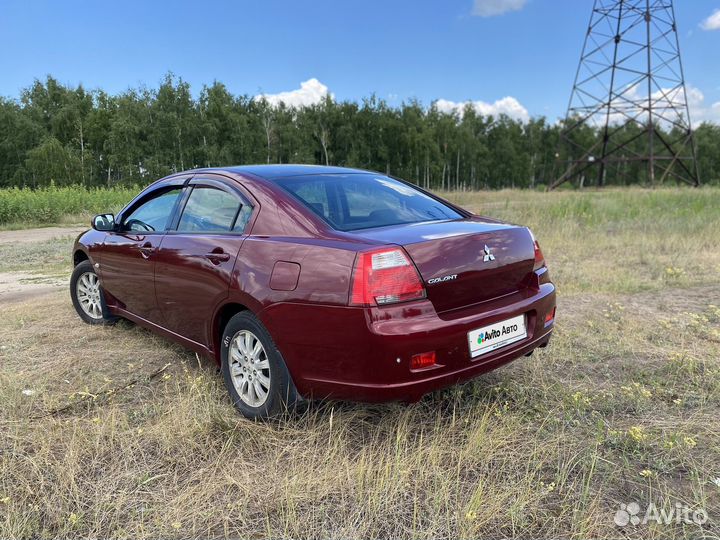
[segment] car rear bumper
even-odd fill
[[[436,313],[431,303],[427,300],[381,308],[362,308],[300,304],[274,304],[259,315],[275,338],[298,390],[304,397],[347,399],[361,401],[415,401],[429,392],[467,380],[496,368],[548,344],[554,323],[545,324],[545,316],[555,308],[555,287],[548,282],[503,297],[451,312]],[[472,359],[469,351],[468,332],[522,314],[526,316],[527,336],[522,340]],[[409,368],[413,355],[435,350],[437,365],[416,371]]]

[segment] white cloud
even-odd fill
[[[435,102],[438,110],[445,113],[456,112],[461,114],[466,105],[470,104],[477,113],[484,116],[497,116],[504,114],[514,119],[524,121],[528,121],[530,116],[527,110],[516,98],[508,96],[496,101],[493,103],[489,103],[482,101],[455,102],[443,99],[440,99]]]
[[[702,91],[697,88],[690,85],[686,85],[687,88],[686,93],[687,100],[691,115],[696,117],[693,113],[702,109],[704,105],[705,97]],[[682,90],[679,89],[675,94],[670,93],[669,96],[674,100],[676,96],[682,100]],[[657,98],[657,92],[652,95]],[[665,92],[669,92],[666,89]]]
[[[474,0],[474,4],[472,14],[477,16],[486,17],[501,15],[507,12],[521,10],[526,3],[526,0]]]
[[[701,23],[701,28],[708,31],[715,30],[720,30],[720,9],[716,9],[710,16]]]
[[[701,122],[709,122],[720,123],[720,102],[709,106],[705,103],[705,96],[701,90],[691,85],[687,85],[686,94],[687,102],[693,127],[697,127]],[[653,92],[652,96],[655,101],[655,108],[658,115],[655,120],[666,128],[670,127],[667,120],[675,118],[677,113],[671,109],[675,108],[680,113],[685,115],[685,109],[679,106],[684,100],[682,86],[673,88],[666,88]],[[642,93],[642,88],[636,85],[626,90],[623,94],[624,99],[619,98],[612,104],[616,111],[610,114],[610,124],[623,124],[633,116],[638,122],[647,122],[647,113],[631,114],[627,112],[628,100],[637,101],[647,100],[647,93]],[[594,116],[596,126],[603,125],[606,119],[604,108]],[[617,111],[626,110],[625,114]]]
[[[330,93],[328,87],[315,78],[312,78],[306,81],[300,83],[300,88],[275,94],[260,94],[254,97],[255,100],[265,99],[271,106],[278,106],[281,102],[290,107],[303,107],[312,105],[322,102],[328,95],[334,100],[334,94]]]
[[[720,104],[708,105],[705,100],[705,96],[700,89],[691,85],[687,85],[686,92],[686,96],[691,120],[694,128],[704,121],[720,123]],[[674,89],[665,89],[661,92],[653,92],[653,98],[657,100],[660,107],[669,107],[671,103],[681,103],[683,99],[683,91],[681,87]],[[672,116],[668,110],[666,116]]]
[[[693,127],[697,127],[701,122],[710,122],[720,124],[720,102],[715,103],[710,105],[706,104],[704,94],[698,89],[689,85],[687,91],[688,103]]]

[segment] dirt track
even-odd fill
[[[49,227],[32,229],[28,229],[4,231],[0,231],[0,244],[15,243],[28,243],[45,241],[60,237],[75,236],[88,229],[88,227],[75,227]]]
[[[0,272],[0,305],[24,301],[31,298],[54,292],[67,285],[67,279],[61,279],[56,276],[47,276],[42,273],[15,272]],[[7,244],[27,244],[45,242],[58,238],[65,238],[75,236],[87,229],[82,227],[49,227],[43,228],[8,231],[0,231],[0,245]]]

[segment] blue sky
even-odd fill
[[[221,80],[235,93],[274,95],[285,91],[290,99],[311,100],[326,91],[338,98],[356,100],[374,93],[394,104],[416,97],[426,104],[435,99],[457,102],[472,100],[486,103],[489,111],[505,108],[518,114],[545,115],[554,119],[564,114],[593,0],[320,0],[156,1],[2,0],[0,14],[0,95],[15,97],[36,78],[51,74],[63,82],[116,93],[138,85],[156,86],[165,72],[171,71],[187,80],[197,94],[203,83]],[[675,0],[688,85],[693,88],[695,118],[720,120],[720,14],[707,21],[720,7],[720,0]]]

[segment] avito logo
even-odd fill
[[[518,324],[514,324],[506,326],[504,325],[501,330],[495,329],[491,330],[479,335],[477,340],[478,344],[482,344],[484,342],[513,333],[518,331]]]
[[[658,524],[670,525],[671,523],[680,524],[690,524],[703,525],[708,522],[709,518],[708,512],[704,508],[693,509],[681,503],[677,502],[667,510],[665,506],[660,508],[654,503],[650,501],[643,515],[641,506],[636,502],[632,502],[628,504],[621,504],[615,514],[614,519],[615,524],[620,527],[624,527],[630,524],[634,526],[645,525],[652,521]]]

